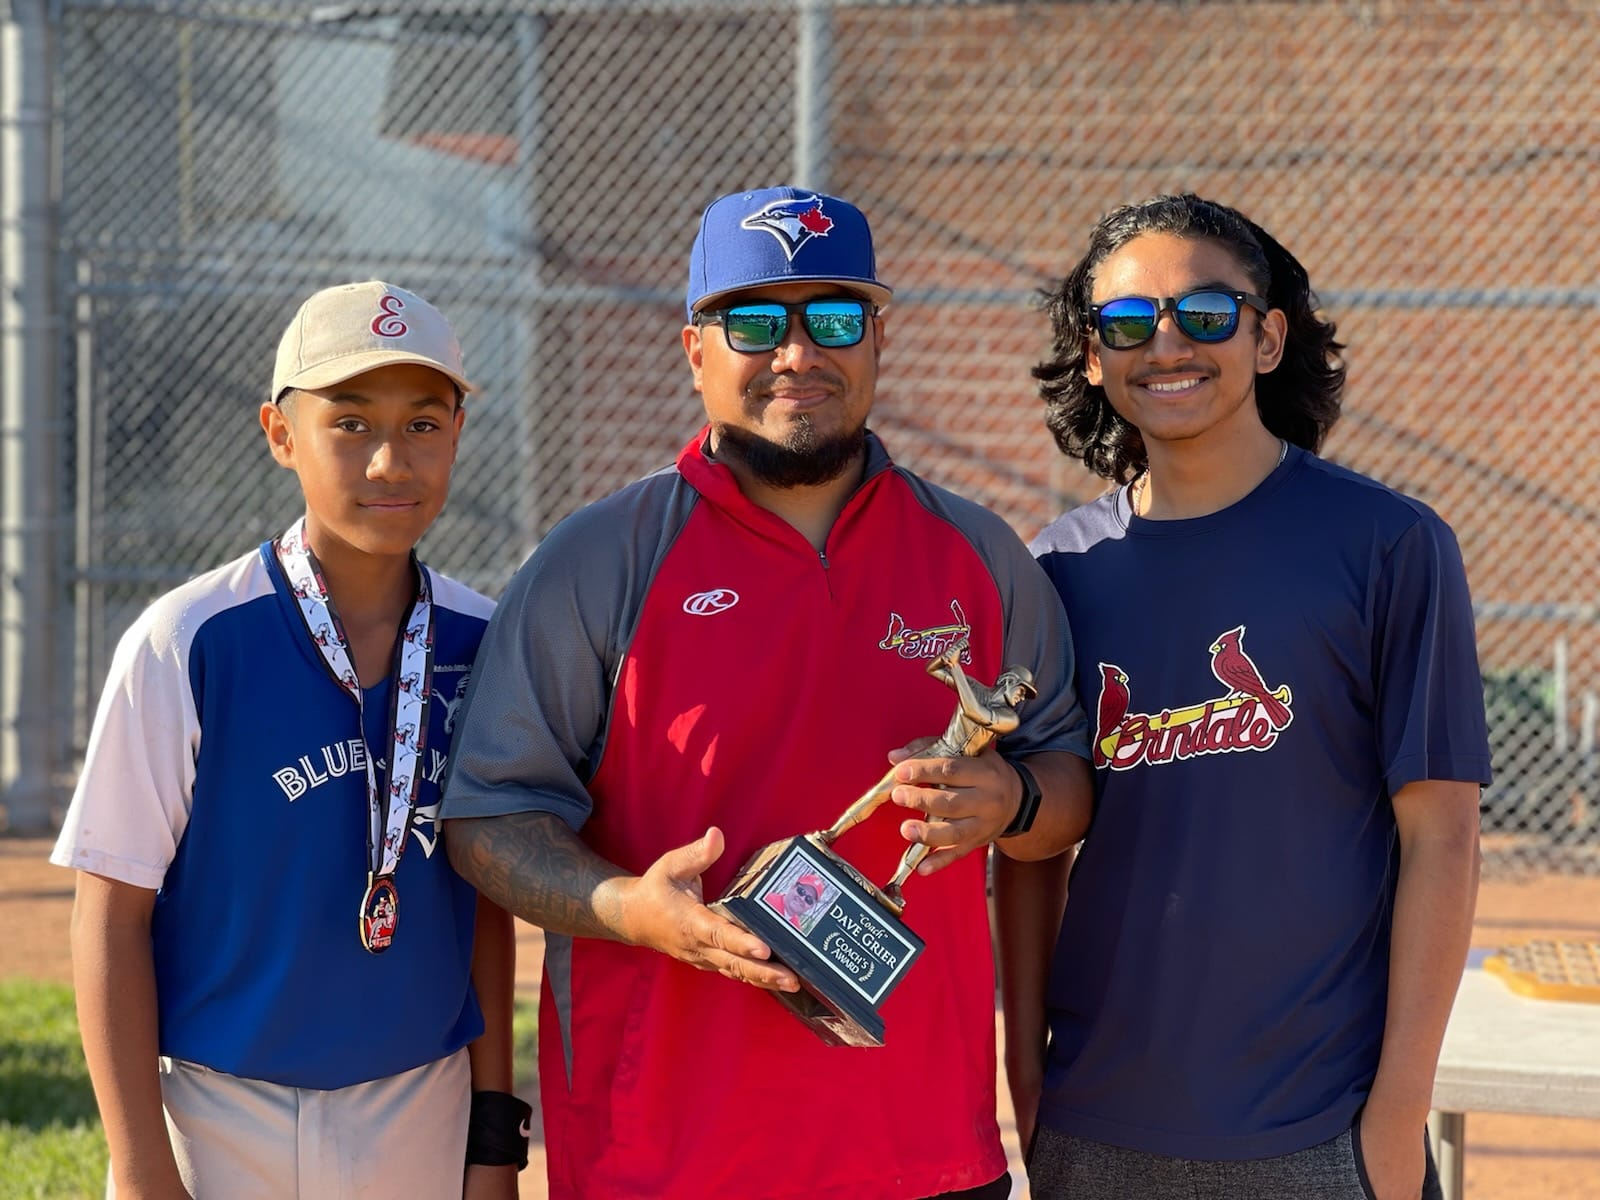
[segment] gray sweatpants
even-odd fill
[[[1086,1140],[1040,1126],[1027,1164],[1032,1200],[1324,1200],[1374,1200],[1370,1184],[1351,1129],[1310,1149],[1272,1158],[1236,1161],[1203,1161],[1172,1158]],[[1427,1155],[1423,1200],[1442,1200],[1442,1192],[1430,1149]]]
[[[296,1088],[236,1077],[180,1060],[161,1059],[161,1086],[169,1133],[185,1186],[196,1200],[394,1200],[398,1197],[457,1198],[461,1196],[470,1095],[470,1068],[465,1048],[445,1058],[391,1077],[329,1091]],[[115,1190],[108,1180],[107,1198],[114,1200]]]

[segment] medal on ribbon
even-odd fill
[[[369,744],[365,758],[368,796],[368,858],[365,890],[358,915],[361,944],[371,953],[381,953],[392,944],[398,921],[398,894],[395,878],[404,851],[420,785],[431,691],[433,624],[430,583],[427,571],[413,558],[419,593],[396,639],[387,738],[387,776],[380,788],[377,773],[378,756]],[[332,679],[355,701],[362,740],[365,745],[364,697],[340,619],[325,585],[320,567],[305,538],[303,517],[277,540],[277,554],[299,608],[306,629]]]
[[[392,879],[386,876],[371,878],[362,905],[360,932],[362,944],[370,953],[380,953],[391,944],[397,923],[398,893]]]

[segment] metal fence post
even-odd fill
[[[540,155],[543,150],[545,69],[544,64],[546,19],[541,14],[524,14],[516,17],[516,99],[514,111],[515,179],[523,220],[517,237],[519,271],[527,289],[514,307],[511,323],[510,378],[528,388],[525,407],[519,408],[525,423],[521,439],[531,468],[522,489],[522,519],[518,534],[522,546],[532,548],[542,536],[551,504],[547,443],[552,440],[549,387],[539,371],[541,341],[548,298],[540,230],[545,208],[540,190]]]
[[[833,12],[831,0],[800,0],[797,16],[793,181],[796,186],[825,190],[830,186],[831,147],[829,102],[833,51]]]
[[[62,415],[57,387],[53,260],[57,243],[52,187],[54,37],[49,0],[15,0],[0,8],[0,796],[7,828],[37,833],[49,829],[60,725],[53,662],[59,624],[55,583],[58,527],[57,463]]]

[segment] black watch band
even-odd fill
[[[1037,781],[1030,769],[1021,762],[1013,759],[1006,760],[1017,773],[1023,788],[1022,800],[1015,815],[1010,823],[999,836],[1005,837],[1027,833],[1032,827],[1042,800],[1042,795]]]

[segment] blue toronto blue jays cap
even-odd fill
[[[691,254],[686,303],[689,318],[731,293],[760,285],[802,282],[837,282],[881,307],[889,302],[893,290],[877,281],[871,231],[862,211],[842,199],[805,189],[774,187],[724,195],[705,209]]]

